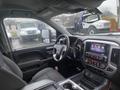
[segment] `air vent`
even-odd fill
[[[112,51],[111,58],[111,62],[116,65],[118,65],[120,58],[120,49],[117,49],[113,48]]]

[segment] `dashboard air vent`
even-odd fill
[[[113,64],[118,65],[120,58],[120,49],[113,48],[112,50],[111,57],[111,61]]]

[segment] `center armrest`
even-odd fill
[[[50,85],[54,85],[56,83],[54,81],[50,80],[46,80],[48,79],[44,80],[43,80],[29,84],[22,89],[23,90],[39,90]]]

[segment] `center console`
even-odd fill
[[[84,43],[84,49],[83,60],[83,64],[85,67],[84,71],[74,76],[73,76],[66,80],[58,84],[65,90],[105,90],[107,89],[103,89],[107,86],[109,86],[109,82],[108,78],[113,77],[117,71],[117,65],[119,60],[120,52],[119,44],[116,43],[116,42],[100,40],[85,40]]]
[[[106,78],[112,77],[117,71],[117,66],[119,59],[120,53],[119,44],[115,43],[115,42],[99,40],[85,40],[84,43],[84,50],[83,59],[83,63],[86,69],[82,72],[70,78],[69,79],[76,83],[76,84],[83,89],[80,90],[107,90],[102,88],[106,87],[109,83],[109,80]],[[71,88],[70,90],[72,90]],[[69,87],[69,84],[68,85]]]
[[[43,80],[33,83],[27,85],[23,88],[20,90],[85,90],[73,81],[71,79],[67,79],[63,81],[61,81],[57,83],[51,80],[46,80],[48,79],[44,80]]]
[[[84,43],[85,47],[84,48],[84,60],[83,60],[85,65],[88,69],[93,71],[93,70],[100,74],[107,76],[111,76],[116,72],[117,68],[118,67],[114,64],[113,63],[111,60],[112,54],[113,49],[118,47],[119,45],[117,43],[108,41],[94,40],[86,40]]]

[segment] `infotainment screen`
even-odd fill
[[[105,45],[100,43],[91,43],[91,45],[90,50],[94,52],[100,53],[104,53],[105,51]]]

